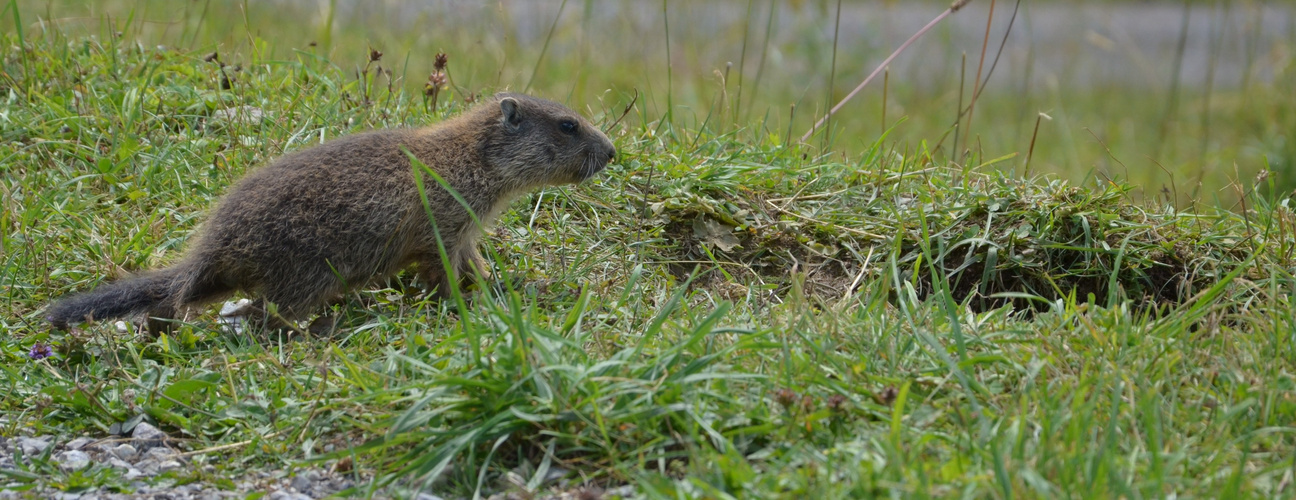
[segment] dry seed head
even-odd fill
[[[833,394],[827,398],[827,407],[834,413],[844,413],[846,409],[847,398],[839,394]]]
[[[442,52],[438,52],[435,57],[434,64],[434,70],[438,72],[443,71],[446,67],[448,63],[448,57],[446,53]]]
[[[895,401],[898,396],[899,391],[894,386],[887,386],[878,397],[879,401],[884,404],[889,406]]]
[[[430,75],[427,83],[424,88],[425,95],[432,96],[439,92],[440,89],[444,88],[447,81],[445,74],[441,72],[435,72]]]
[[[787,409],[790,409],[792,405],[796,403],[798,396],[796,392],[787,388],[782,388],[775,392],[775,401],[781,406]]]
[[[810,394],[806,394],[802,396],[800,403],[802,410],[807,413],[813,412],[817,405],[815,400]]]

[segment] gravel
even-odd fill
[[[177,441],[152,425],[141,422],[132,431],[130,437],[98,439],[82,436],[63,443],[50,436],[0,437],[0,500],[37,498],[63,500],[214,500],[243,498],[250,493],[262,493],[268,500],[308,500],[333,497],[339,492],[356,485],[353,478],[319,467],[288,470],[248,471],[241,477],[219,485],[203,480],[178,484],[193,479],[191,474],[178,474],[179,480],[165,473],[200,468],[204,473],[199,477],[220,477],[214,465],[193,462],[194,456],[177,449]],[[38,480],[36,488],[21,490],[32,485],[16,479],[24,473],[10,474],[16,470],[15,452],[22,452],[25,464],[39,461],[48,453],[49,463],[64,473],[74,473],[97,465],[121,470],[120,480],[107,479],[101,482],[113,483],[115,488],[95,487],[73,493],[57,490]],[[618,498],[632,496],[633,488],[623,487],[605,491],[594,488],[572,487],[554,476],[556,484],[550,490],[529,494],[513,491],[489,495],[488,500],[585,500]],[[386,494],[381,491],[370,498],[412,498],[418,500],[446,500],[431,493]],[[526,482],[520,478],[511,478],[514,485]]]
[[[182,484],[165,473],[201,467],[213,477],[218,474],[214,466],[195,464],[190,456],[175,448],[175,442],[162,431],[146,423],[139,423],[128,438],[97,439],[81,437],[62,443],[50,436],[0,438],[0,500],[38,498],[65,500],[124,500],[128,499],[213,500],[244,497],[251,492],[265,493],[264,498],[278,500],[308,500],[329,497],[356,484],[351,478],[320,468],[299,468],[292,471],[256,471],[247,473],[242,477],[220,486],[204,480]],[[28,464],[41,459],[48,450],[50,463],[65,473],[72,473],[98,464],[120,470],[126,486],[115,491],[101,487],[73,493],[61,491],[41,485],[29,490],[18,490],[28,485],[3,472],[16,470],[15,454],[20,451]],[[123,481],[107,481],[119,484]]]

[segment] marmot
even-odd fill
[[[61,330],[80,322],[146,314],[151,318],[171,319],[191,308],[224,299],[240,291],[276,305],[280,317],[290,320],[300,319],[352,289],[386,278],[415,263],[422,281],[444,298],[456,279],[445,272],[437,240],[438,232],[453,271],[460,277],[489,276],[488,268],[476,245],[484,225],[489,223],[516,197],[536,187],[578,183],[599,173],[617,154],[614,146],[604,133],[571,109],[555,102],[519,94],[501,93],[455,118],[427,128],[378,130],[346,136],[284,156],[244,176],[217,204],[189,249],[174,266],[125,279],[58,301],[46,310],[47,321]],[[406,151],[432,170],[462,198],[462,202],[408,158]],[[415,177],[422,176],[422,191]]]

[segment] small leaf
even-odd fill
[[[702,216],[695,220],[693,227],[695,236],[700,240],[708,244],[725,252],[730,252],[735,248],[741,246],[739,241],[733,234],[730,228],[708,217]]]

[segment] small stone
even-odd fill
[[[150,459],[144,459],[135,464],[135,467],[139,470],[142,475],[149,476],[156,475],[159,471],[159,464],[156,460]]]
[[[170,459],[176,455],[175,451],[165,447],[156,447],[148,450],[144,453],[145,457],[160,462],[165,461]]]
[[[18,447],[22,450],[23,454],[29,456],[42,454],[50,445],[49,439],[40,438],[20,437],[17,440]]]
[[[558,480],[563,478],[567,475],[569,471],[564,468],[557,466],[551,466],[544,478],[544,482],[546,483]]]
[[[60,468],[66,471],[73,471],[81,469],[87,466],[91,462],[91,458],[88,453],[78,450],[70,450],[58,454],[55,459],[58,463]]]
[[[121,469],[126,469],[128,470],[134,468],[131,464],[121,459],[114,456],[115,457],[109,457],[108,461],[109,465],[114,468]]]
[[[166,460],[168,461],[161,462],[158,466],[159,472],[165,472],[178,469],[183,466],[179,461],[173,460]]]
[[[276,490],[268,496],[269,500],[313,500],[310,496],[300,493],[293,493],[282,490]]]
[[[313,483],[313,482],[303,475],[299,475],[292,480],[290,487],[299,492],[308,493]]]
[[[111,453],[122,460],[130,460],[134,458],[138,455],[138,450],[133,446],[127,443],[124,443],[111,449]]]
[[[334,493],[340,491],[345,490],[352,487],[353,483],[349,480],[341,478],[334,478],[328,482],[329,487],[329,491]]]
[[[94,440],[80,448],[80,450],[94,453],[105,452],[110,452],[113,445],[112,443],[98,440]]]
[[[147,449],[163,445],[168,436],[165,433],[150,424],[146,422],[140,422],[134,428],[132,432],[132,437],[135,441],[136,446],[141,450],[147,450]]]
[[[123,476],[125,480],[130,481],[146,476],[144,472],[136,468],[132,467],[128,465],[127,470]]]
[[[415,500],[444,500],[442,497],[428,493],[419,493]]]
[[[218,314],[223,317],[230,317],[241,316],[248,313],[247,307],[252,303],[249,299],[244,298],[236,301],[227,301],[223,303],[220,311]]]
[[[92,443],[93,443],[97,440],[91,438],[85,437],[81,437],[71,441],[66,444],[66,448],[73,450],[81,450]]]

